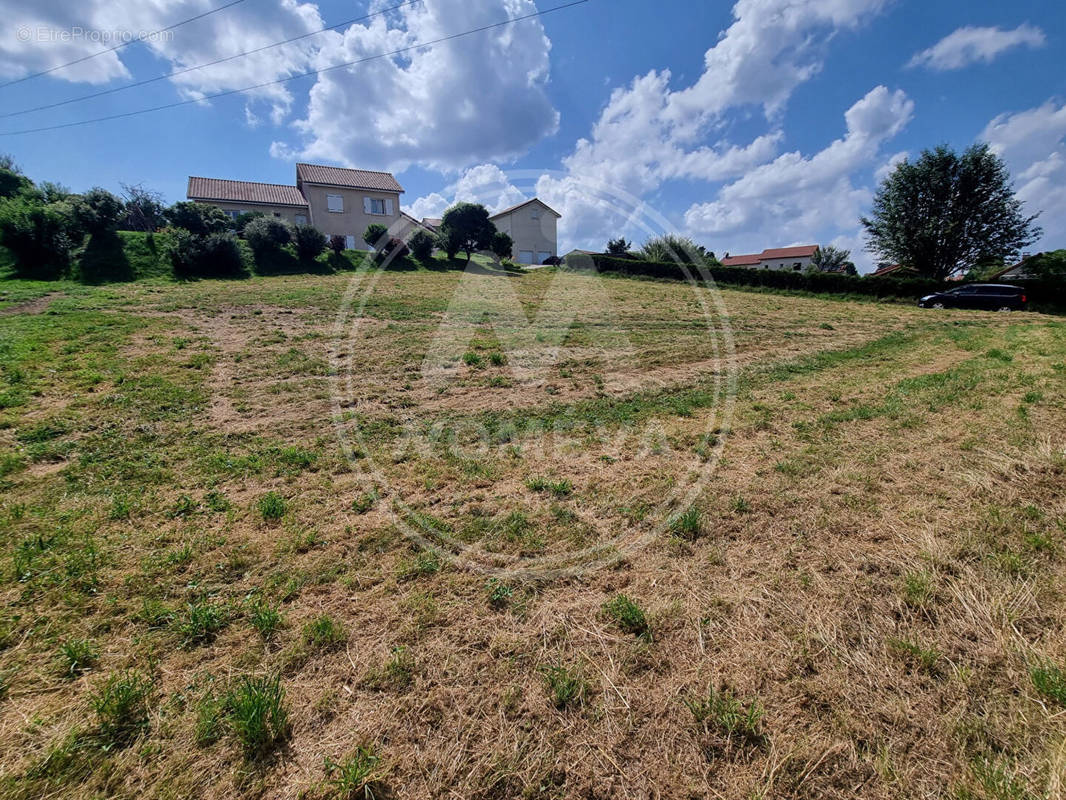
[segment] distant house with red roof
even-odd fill
[[[781,248],[767,249],[758,254],[750,254],[733,256],[729,255],[721,259],[722,266],[741,266],[761,269],[801,271],[812,265],[815,253],[819,250],[818,245],[806,245]]]

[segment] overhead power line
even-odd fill
[[[433,40],[419,43],[391,51],[344,62],[335,65],[245,87],[223,91],[194,98],[118,114],[67,123],[21,130],[0,132],[0,136],[15,136],[64,129],[101,122],[116,120],[183,106],[264,88],[324,73],[401,54],[422,48],[451,41],[475,34],[510,25],[526,20],[539,17],[587,3],[590,0],[574,0],[568,3],[450,35]]]
[[[346,27],[405,7],[420,4],[425,0],[409,0],[395,6],[338,23],[304,34],[201,64],[175,70],[169,73],[65,100],[17,111],[0,114],[0,119],[9,118],[51,109],[89,100],[169,79],[194,71],[206,68],[296,42],[328,31]]]
[[[136,38],[121,42],[113,47],[90,54],[66,63],[10,81],[0,84],[0,89],[16,84],[66,68],[118,50],[145,39],[150,39],[159,35],[173,30],[177,28],[227,9],[246,1],[244,0],[231,0],[231,2],[216,8]]]

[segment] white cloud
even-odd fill
[[[1030,214],[1041,212],[1039,223],[1046,233],[1040,245],[1050,248],[1058,248],[1066,245],[1066,140],[1066,103],[1059,105],[1051,100],[1038,107],[1013,114],[1003,114],[992,120],[981,134],[980,139],[989,143],[993,150],[1004,159],[1014,175],[1017,196],[1026,203],[1026,211]]]
[[[548,80],[550,43],[539,20],[531,19],[461,39],[322,74],[311,91],[307,116],[296,124],[304,142],[298,147],[303,158],[329,160],[401,171],[413,162],[445,171],[458,170],[480,161],[505,160],[519,155],[558,127],[558,114],[544,91]],[[423,4],[407,7],[388,18],[377,17],[366,25],[353,25],[343,34],[328,34],[315,62],[321,68],[436,39],[536,11],[534,0],[505,0],[501,2],[458,0],[424,0]]]
[[[943,71],[960,69],[980,61],[989,63],[1006,50],[1021,46],[1036,48],[1044,46],[1046,42],[1045,33],[1039,28],[1026,23],[1015,29],[1005,30],[995,27],[966,26],[958,29],[931,47],[916,54],[909,63],[909,67],[925,66]]]
[[[874,181],[879,184],[889,177],[899,164],[906,160],[910,154],[906,151],[902,151],[892,155],[879,167],[874,171]]]
[[[522,202],[528,199],[523,192],[511,183],[505,172],[495,165],[489,164],[482,164],[465,171],[458,180],[439,192],[435,192],[415,200],[407,211],[418,220],[427,217],[440,217],[448,207],[458,202],[475,202],[486,206],[492,213]]]
[[[581,246],[601,246],[606,237],[616,235],[627,220],[612,201],[596,197],[590,187],[609,186],[631,195],[644,196],[671,180],[722,181],[740,176],[775,157],[784,136],[776,123],[779,113],[795,88],[819,72],[830,49],[827,42],[840,30],[857,27],[885,7],[887,0],[740,0],[733,7],[733,23],[705,53],[703,73],[689,86],[672,90],[670,71],[652,71],[636,78],[627,86],[614,91],[587,139],[581,139],[563,162],[566,175],[542,177],[536,193],[563,214],[569,242]],[[729,141],[725,112],[742,107],[759,108],[770,122],[770,130],[746,144]]]
[[[913,116],[914,104],[901,90],[893,92],[879,85],[845,112],[846,134],[812,156],[806,158],[799,152],[786,153],[723,187],[714,201],[692,205],[685,214],[686,227],[692,235],[711,238],[714,249],[738,252],[770,246],[784,246],[826,232],[832,236],[854,238],[862,208],[869,203],[872,194],[868,188],[855,186],[851,175],[876,160],[882,144],[897,135]],[[858,264],[863,262],[861,254],[854,253]]]

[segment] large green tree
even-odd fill
[[[997,258],[1009,260],[1039,237],[1041,231],[1034,224],[1036,217],[1024,215],[1021,202],[1014,195],[1009,173],[1003,161],[985,144],[976,144],[960,155],[946,146],[923,152],[916,161],[905,160],[882,182],[874,201],[871,217],[861,219],[868,236],[868,248],[879,261],[898,263],[912,268],[922,275],[940,279],[965,271],[983,259]]]
[[[483,205],[471,203],[458,203],[447,210],[444,214],[438,235],[442,248],[449,252],[449,257],[453,257],[456,252],[461,251],[465,252],[469,264],[472,253],[491,249],[496,230],[495,226],[489,218],[489,212]],[[454,246],[456,250],[449,250]]]

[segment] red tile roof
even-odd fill
[[[190,176],[188,183],[187,197],[191,200],[225,201],[273,205],[307,207],[307,201],[297,187],[293,186]]]
[[[362,170],[322,165],[297,163],[297,181],[303,182],[360,189],[401,193],[405,191],[391,173]]]
[[[721,263],[725,266],[752,266],[760,264],[763,260],[776,259],[805,258],[811,258],[818,249],[818,245],[810,245],[771,249],[767,249],[759,254],[747,254],[731,256],[722,259]]]
[[[721,260],[722,266],[750,266],[759,264],[761,260],[761,255],[757,254],[746,254],[748,255],[728,256]]]
[[[875,277],[890,274],[903,268],[898,264],[893,264],[880,267],[868,276]]]
[[[561,218],[561,215],[538,198],[534,197],[534,198],[504,209],[490,216],[490,219],[494,219],[512,212],[518,209],[535,202],[538,203],[558,218]]]
[[[764,250],[760,257],[763,259],[773,259],[796,258],[812,257],[818,249],[818,245],[809,245],[805,246],[799,246]]]

